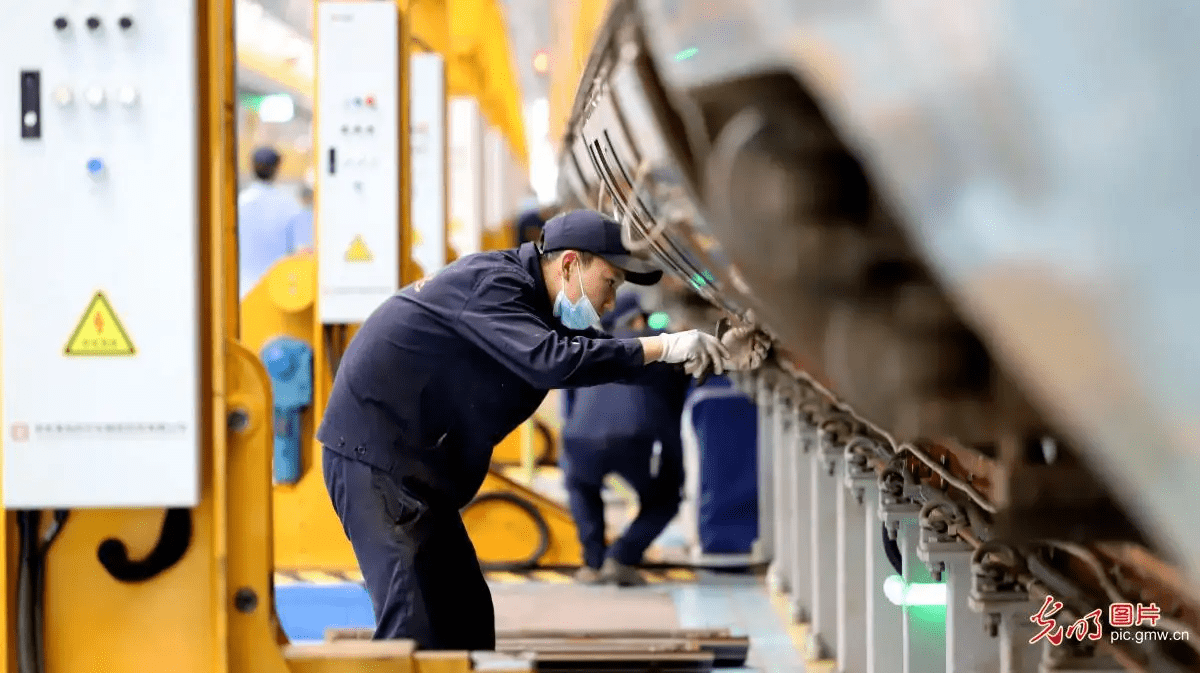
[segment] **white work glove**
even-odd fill
[[[684,369],[690,376],[698,376],[707,371],[719,374],[723,373],[728,354],[717,338],[701,331],[695,329],[676,333],[666,333],[658,335],[663,347],[661,361],[669,363],[684,363]]]
[[[771,344],[770,336],[751,325],[729,329],[719,338],[729,355],[725,365],[726,370],[733,371],[744,371],[754,369],[760,366],[768,354]]]

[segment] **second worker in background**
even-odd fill
[[[608,583],[631,587],[645,583],[637,569],[645,553],[678,512],[684,480],[680,421],[692,378],[677,370],[661,369],[635,383],[617,383],[566,391],[566,411],[562,434],[564,458],[563,468],[571,511],[583,551],[584,562],[575,579],[588,584]],[[604,478],[610,474],[618,474],[637,494],[639,512],[612,546],[606,546],[606,524],[602,494]],[[663,333],[647,327],[647,318],[635,293],[620,295],[613,311],[603,317],[604,328],[618,338],[635,338]]]

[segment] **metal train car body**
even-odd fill
[[[1196,357],[1200,279],[1191,269],[1200,234],[1190,220],[1198,213],[1200,93],[1193,76],[1200,11],[1184,2],[1150,8],[1123,3],[959,2],[951,3],[620,0],[608,3],[566,121],[560,151],[560,194],[566,204],[610,211],[625,223],[628,243],[653,255],[671,274],[721,313],[758,323],[777,338],[773,369],[824,395],[889,443],[924,442],[941,447],[941,460],[994,504],[996,529],[1012,540],[1143,543],[1185,571],[1193,588],[1200,573],[1200,538],[1193,531],[1200,479],[1200,358]],[[759,371],[743,387],[761,393],[766,373]]]

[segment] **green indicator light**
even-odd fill
[[[681,61],[689,59],[695,56],[698,52],[698,48],[693,47],[682,50],[674,55],[674,60]]]
[[[240,101],[242,107],[257,113],[263,101],[266,97],[266,95],[246,94],[241,96]]]
[[[883,587],[885,595],[892,604],[899,606],[944,606],[946,602],[946,585],[942,583],[906,583],[899,575],[891,575],[884,582]]]
[[[647,324],[651,329],[660,330],[666,329],[669,323],[669,316],[664,312],[654,312],[647,319]]]

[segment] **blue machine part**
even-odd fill
[[[313,390],[312,349],[306,342],[290,337],[279,337],[267,342],[261,351],[260,356],[272,381],[274,405],[274,479],[276,483],[293,484],[300,480],[302,464],[301,445],[302,413],[312,402]]]
[[[746,554],[751,552],[758,535],[757,410],[753,401],[733,388],[726,377],[712,377],[706,384],[693,390],[688,402],[690,422],[699,447],[699,496],[698,529],[701,551],[706,554]]]

